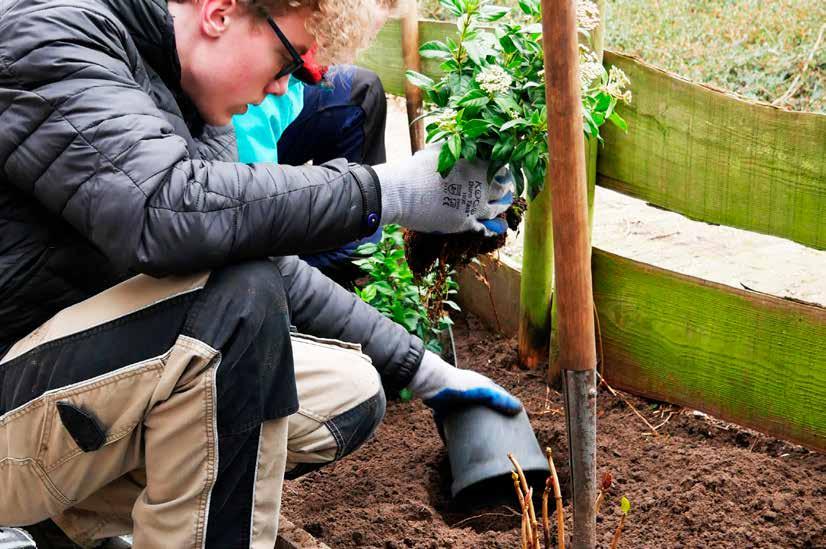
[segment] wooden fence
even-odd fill
[[[826,309],[738,289],[671,272],[594,249],[594,290],[604,348],[604,374],[610,383],[629,392],[690,407],[822,451],[826,451]],[[605,63],[618,65],[630,76],[634,101],[619,110],[629,124],[628,134],[606,127],[605,146],[599,149],[596,183],[701,221],[726,225],[791,239],[813,248],[826,249],[826,115],[788,112],[767,105],[744,101],[729,94],[689,82],[624,55],[606,52]],[[480,315],[494,327],[513,335],[518,322],[519,270],[514,264],[488,259],[484,263],[490,289],[466,272],[459,277],[463,307]],[[378,73],[389,93],[402,94],[404,77],[399,23],[392,20],[358,62]],[[455,25],[422,20],[419,31],[422,42],[455,33]],[[436,76],[437,65],[425,61],[423,71]]]

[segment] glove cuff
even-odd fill
[[[411,390],[416,397],[424,399],[430,398],[438,392],[446,387],[449,375],[455,368],[446,362],[433,352],[425,350],[418,370],[411,380],[407,388]]]
[[[381,225],[396,224],[402,224],[402,200],[399,192],[401,184],[398,165],[395,169],[389,163],[372,166],[378,178],[381,191],[382,212]]]

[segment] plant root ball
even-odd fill
[[[448,235],[430,234],[411,231],[405,231],[405,248],[407,261],[412,271],[417,278],[425,276],[436,264],[447,265],[451,269],[458,269],[467,265],[476,257],[494,252],[505,245],[507,237],[506,233],[491,238],[478,233],[465,233]],[[516,199],[511,207],[499,216],[507,221],[508,227],[512,230],[516,230],[521,222],[526,208],[526,200],[520,197]]]

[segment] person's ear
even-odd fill
[[[213,38],[218,38],[226,31],[233,20],[237,18],[240,7],[237,0],[203,0],[200,12],[200,20],[202,32],[206,35]]]

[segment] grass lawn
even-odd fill
[[[606,0],[606,47],[638,56],[648,62],[692,80],[709,84],[754,99],[769,102],[785,97],[780,106],[796,110],[826,112],[826,27],[826,0]],[[425,0],[419,3],[421,16],[443,19],[445,14],[438,5],[438,0]],[[500,0],[503,5],[516,5],[516,0]],[[822,27],[823,35],[817,50],[815,45]]]

